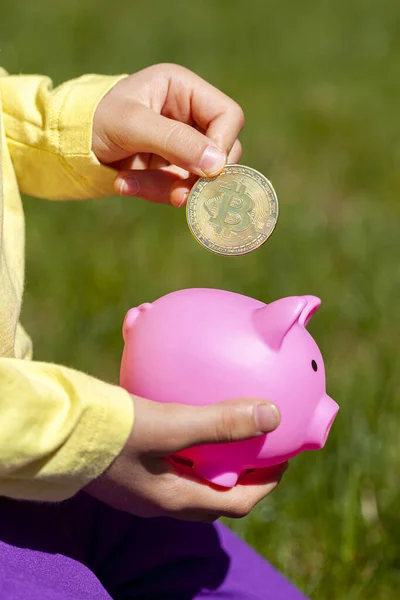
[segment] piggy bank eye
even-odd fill
[[[317,372],[318,368],[318,366],[315,360],[312,360],[311,364],[314,371]]]

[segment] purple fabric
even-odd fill
[[[212,525],[186,523],[170,519],[140,519],[114,510],[84,494],[79,494],[71,500],[57,504],[40,504],[14,501],[0,497],[0,600],[117,600],[137,599],[142,600],[191,600],[197,598],[236,600],[306,600],[304,596],[247,545],[221,524]]]

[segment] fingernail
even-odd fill
[[[255,419],[257,428],[260,433],[266,433],[271,431],[276,428],[279,423],[279,414],[278,410],[275,405],[271,404],[260,404],[255,409]]]
[[[225,154],[217,148],[213,146],[206,147],[206,149],[201,159],[200,166],[201,169],[206,175],[211,176],[218,174],[223,168],[225,166],[226,158]]]
[[[125,177],[123,178],[119,178],[117,185],[120,195],[127,196],[134,196],[138,193],[139,189],[139,184],[136,178],[132,177]]]
[[[189,193],[190,192],[185,192],[183,196],[181,202],[176,206],[179,208],[185,205],[186,204]]]

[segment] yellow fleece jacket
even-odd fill
[[[0,496],[47,501],[58,501],[72,496],[87,483],[102,473],[119,453],[127,439],[133,425],[133,406],[129,394],[121,388],[98,380],[86,374],[58,365],[31,361],[31,341],[19,323],[24,279],[24,219],[20,193],[51,199],[85,199],[113,194],[114,171],[101,165],[91,151],[92,121],[97,104],[120,77],[86,75],[53,89],[51,79],[39,76],[10,76],[0,69]]]

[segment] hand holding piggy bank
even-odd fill
[[[246,470],[272,466],[283,462],[305,450],[319,449],[324,446],[339,407],[326,393],[324,363],[318,347],[306,328],[311,317],[320,305],[320,300],[313,296],[288,297],[266,304],[242,295],[215,289],[186,289],[169,294],[153,302],[131,309],[126,315],[123,328],[124,346],[121,367],[120,385],[131,393],[160,402],[175,402],[201,406],[233,398],[250,397],[270,400],[280,409],[281,423],[275,431],[253,439],[237,442],[194,447],[181,452],[180,456],[192,461],[195,472],[206,480],[225,487],[232,487]]]

